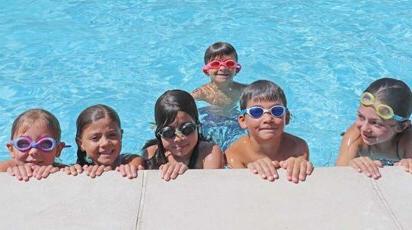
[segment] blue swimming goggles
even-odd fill
[[[263,114],[268,113],[275,117],[279,118],[285,115],[287,111],[287,108],[281,105],[275,105],[269,109],[265,109],[259,106],[253,106],[246,109],[241,110],[241,114],[247,114],[252,117],[252,118],[257,119],[263,116]]]

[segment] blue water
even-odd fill
[[[63,140],[74,146],[75,121],[79,112],[88,106],[98,103],[103,103],[115,107],[121,118],[124,131],[123,152],[138,152],[145,140],[154,137],[149,123],[153,120],[153,108],[156,98],[167,89],[178,88],[190,91],[209,80],[201,73],[204,50],[215,41],[226,41],[232,43],[238,51],[239,61],[243,67],[235,79],[246,84],[258,79],[271,79],[284,88],[293,117],[287,131],[304,138],[309,144],[312,161],[318,166],[333,165],[337,155],[341,132],[354,121],[359,94],[369,83],[385,74],[404,80],[412,87],[412,1],[406,1],[256,1],[106,1],[2,1],[0,4],[0,131],[0,142],[3,147],[8,140],[13,119],[22,112],[33,107],[42,107],[54,113],[61,122]],[[75,161],[75,147],[64,150],[61,159],[70,164]],[[6,148],[0,148],[0,160],[9,158]]]

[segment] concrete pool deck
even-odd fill
[[[0,174],[0,181],[2,188],[0,196],[2,229],[141,229],[146,230],[171,229],[340,229],[412,229],[412,176],[399,167],[387,167],[382,169],[382,177],[378,180],[370,179],[346,167],[317,168],[305,183],[294,184],[287,181],[283,170],[280,170],[280,179],[273,182],[267,182],[245,170],[190,170],[176,180],[168,182],[161,180],[158,171],[140,171],[137,179],[130,180],[122,178],[118,173],[112,172],[95,179],[91,179],[84,175],[74,177],[58,173],[52,175],[45,180],[38,181],[33,179],[28,182],[20,182],[5,173]]]

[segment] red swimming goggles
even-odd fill
[[[202,69],[205,74],[208,74],[208,70],[213,69],[217,69],[223,66],[230,69],[236,69],[236,73],[240,71],[241,69],[241,65],[235,61],[231,59],[228,59],[224,60],[213,60],[206,64]]]

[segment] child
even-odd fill
[[[204,57],[205,66],[203,68],[203,72],[210,77],[210,82],[194,90],[192,94],[195,100],[205,101],[215,107],[215,112],[225,116],[230,116],[237,102],[242,91],[246,86],[246,85],[233,81],[234,76],[240,71],[241,67],[237,62],[238,58],[236,51],[231,44],[224,42],[217,42],[207,48]]]
[[[297,183],[305,180],[306,176],[311,174],[313,168],[312,164],[308,161],[309,155],[308,146],[304,140],[288,133],[284,132],[285,125],[289,123],[290,114],[287,108],[287,102],[283,91],[279,86],[272,82],[265,80],[259,80],[254,82],[244,89],[240,99],[241,114],[238,119],[240,126],[248,131],[248,135],[242,137],[229,147],[226,153],[227,163],[230,168],[249,168],[253,173],[258,174],[264,179],[272,181],[278,178],[276,169],[281,167],[287,170],[288,180]]]
[[[207,102],[210,106],[198,109],[202,116],[203,132],[208,139],[212,139],[217,142],[224,151],[230,143],[239,136],[244,134],[243,130],[238,126],[237,119],[238,113],[236,106],[242,90],[247,86],[232,80],[242,67],[237,63],[238,59],[237,52],[231,44],[224,42],[217,42],[207,48],[204,57],[204,63],[203,72],[210,77],[210,82],[196,89],[192,93],[193,99]]]
[[[59,156],[62,150],[65,146],[65,143],[60,141],[61,131],[59,123],[56,117],[49,112],[43,109],[31,109],[22,113],[14,120],[11,131],[11,141],[6,144],[7,148],[10,153],[12,159],[6,161],[0,162],[0,172],[8,171],[10,175],[14,176],[19,180],[27,181],[32,177],[39,179],[46,178],[50,174],[59,170],[59,168],[63,166],[55,163],[55,158]]]
[[[379,167],[395,165],[400,165],[404,166],[406,171],[412,173],[412,133],[410,117],[412,112],[412,94],[410,88],[402,81],[390,78],[381,78],[371,83],[361,96],[360,104],[356,121],[345,134],[341,143],[339,156],[336,162],[337,166],[350,166],[372,178],[377,179],[381,176],[378,169]]]
[[[169,90],[160,96],[156,102],[155,107],[155,116],[156,128],[155,133],[156,139],[151,140],[146,143],[143,148],[143,154],[147,160],[147,168],[152,169],[160,169],[162,178],[166,181],[173,179],[182,174],[188,169],[214,169],[223,168],[223,156],[219,147],[205,140],[199,132],[200,125],[197,108],[193,97],[187,92],[180,90]]]
[[[143,159],[135,155],[120,155],[122,144],[122,132],[119,115],[109,106],[99,104],[87,108],[81,112],[77,119],[76,126],[77,124],[76,142],[78,147],[77,156],[77,164],[73,166],[65,168],[66,173],[74,175],[81,173],[84,169],[91,178],[99,176],[105,171],[116,169],[125,177],[130,179],[137,177],[137,169],[143,169]]]

